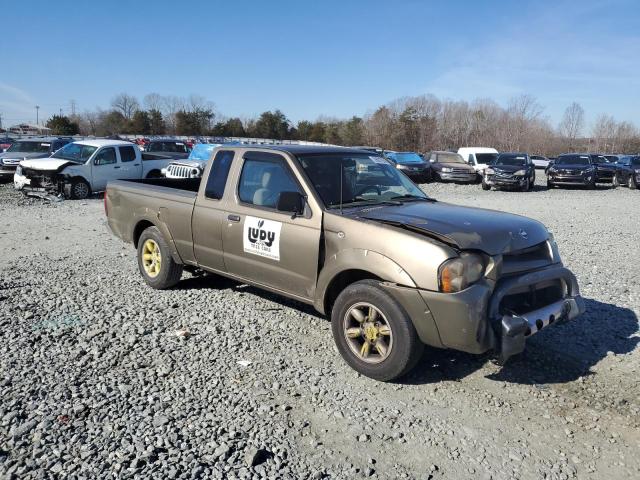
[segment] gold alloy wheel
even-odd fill
[[[161,269],[161,254],[159,245],[154,239],[147,239],[143,245],[142,254],[142,261],[144,269],[147,275],[152,278],[157,277]]]
[[[360,302],[350,307],[344,316],[343,325],[343,331],[348,344],[352,352],[362,361],[375,364],[384,361],[390,354],[393,344],[393,337],[391,328],[382,312],[370,303]]]

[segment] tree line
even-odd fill
[[[267,111],[254,118],[226,117],[217,112],[214,103],[198,95],[186,97],[164,96],[154,93],[146,95],[141,102],[134,96],[122,93],[113,98],[109,109],[84,112],[71,118],[57,115],[51,118],[47,124],[57,134],[75,134],[105,136],[121,134],[241,137],[304,140],[340,145],[370,145],[392,150],[415,151],[454,150],[462,146],[490,146],[502,151],[520,151],[549,155],[572,151],[596,151],[604,153],[637,153],[640,149],[640,130],[629,122],[620,122],[606,114],[599,115],[588,132],[585,123],[585,112],[579,104],[574,102],[567,107],[559,124],[554,127],[537,100],[532,95],[521,95],[511,98],[504,107],[489,99],[479,99],[472,101],[440,99],[432,95],[399,98],[361,117],[355,116],[348,119],[321,117],[314,121],[302,120],[293,124],[281,110]]]

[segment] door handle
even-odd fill
[[[118,169],[122,167],[119,166],[114,166],[114,169]]]
[[[133,166],[138,166],[141,164],[133,164]]]
[[[228,218],[229,221],[235,222],[239,222],[241,218],[239,215],[231,214],[229,214],[227,218]]]

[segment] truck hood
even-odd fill
[[[56,171],[63,167],[67,165],[79,165],[79,164],[63,159],[53,158],[49,157],[49,158],[34,159],[28,160],[24,160],[19,164],[23,167],[36,170],[51,171]]]
[[[0,159],[19,159],[19,160],[35,158],[44,158],[49,156],[49,153],[29,152],[19,152],[8,152],[0,153]]]
[[[496,255],[524,249],[546,241],[550,235],[544,225],[537,221],[518,215],[496,211],[455,205],[438,202],[412,202],[397,206],[376,206],[357,211],[354,215],[360,218],[398,226],[433,237],[454,245],[461,249],[473,249],[480,250],[490,255]]]
[[[518,171],[521,170],[526,170],[528,166],[524,165],[489,165],[488,168],[490,168],[497,172],[513,173]]]
[[[178,165],[185,166],[202,169],[206,163],[206,160],[199,161],[197,160],[191,160],[185,159],[187,160],[172,161],[170,165]]]

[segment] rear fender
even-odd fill
[[[144,225],[154,226],[159,229],[163,237],[169,246],[171,255],[174,261],[180,264],[184,263],[177,250],[174,240],[167,222],[168,212],[166,208],[160,208],[158,212],[147,211],[144,215],[138,217],[132,230],[131,238],[133,243],[137,248],[137,239],[142,232],[137,231],[143,226],[143,230],[147,228]]]

